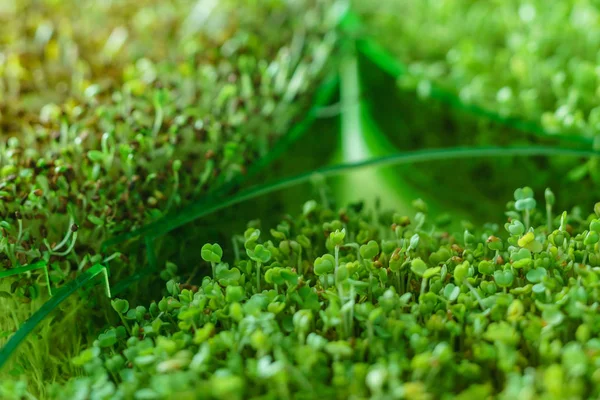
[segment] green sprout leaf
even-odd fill
[[[441,269],[441,267],[437,266],[439,267],[427,268],[425,271],[422,275],[424,279],[429,279],[440,273]]]
[[[494,264],[490,261],[486,260],[481,260],[478,266],[478,271],[482,274],[487,275],[491,275],[495,272],[495,268]]]
[[[243,287],[239,286],[227,286],[226,291],[226,300],[228,303],[241,302],[245,297],[245,291]]]
[[[345,229],[341,229],[343,230],[336,230],[334,233],[333,231],[330,235],[330,239],[333,246],[339,246],[343,244],[346,232]]]
[[[529,199],[533,198],[534,194],[532,189],[529,187],[524,187],[522,188],[517,188],[514,193],[514,199],[517,201],[522,200]]]
[[[89,159],[93,162],[99,163],[104,161],[105,157],[105,155],[103,152],[96,150],[90,150],[87,155]]]
[[[456,266],[454,270],[454,277],[455,283],[460,285],[467,277],[469,275],[469,271],[470,265],[468,261],[466,261]]]
[[[259,262],[263,264],[267,263],[271,258],[271,253],[267,248],[262,245],[258,244],[254,249],[255,250],[247,250],[247,253],[249,257],[252,261]]]
[[[365,259],[372,259],[376,257],[379,253],[379,246],[377,242],[373,240],[372,240],[367,243],[367,244],[360,246],[360,253],[364,260]]]
[[[525,227],[522,222],[518,220],[514,220],[505,226],[507,231],[512,235],[522,235],[525,231]]]
[[[315,274],[320,275],[318,276],[329,274],[333,272],[335,267],[335,263],[334,258],[328,254],[321,257],[316,258],[314,264],[314,270]]]
[[[219,263],[223,255],[223,250],[219,244],[209,244],[207,243],[202,246],[201,252],[201,256],[203,260],[208,262],[215,263]]]
[[[546,269],[542,268],[535,268],[527,272],[526,277],[528,281],[533,283],[537,283],[541,282],[544,277],[548,275]]]
[[[446,299],[448,299],[448,301],[453,302],[457,299],[460,293],[460,288],[451,283],[450,283],[444,287],[444,291],[443,294]]]
[[[511,259],[513,262],[512,266],[515,268],[523,268],[531,264],[532,256],[531,251],[525,248],[521,248],[523,249],[519,249],[516,253],[511,254]]]
[[[595,244],[599,242],[600,238],[600,237],[599,233],[593,230],[588,232],[587,233],[584,239],[584,243],[586,246],[590,246]]]
[[[127,300],[120,299],[116,299],[111,301],[111,304],[113,308],[117,313],[121,314],[125,314],[128,312],[129,308],[129,304]]]
[[[420,277],[423,277],[426,272],[428,268],[426,263],[422,260],[419,258],[412,260],[411,267],[411,271]]]
[[[509,270],[498,270],[494,272],[494,279],[497,285],[501,287],[508,287],[512,285],[514,280],[514,274]]]
[[[530,210],[535,209],[536,205],[536,203],[535,199],[531,198],[523,198],[525,199],[520,199],[515,202],[515,209],[519,211]]]

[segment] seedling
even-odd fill
[[[262,245],[258,243],[253,250],[249,249],[246,250],[249,258],[256,263],[256,268],[257,274],[256,272],[257,292],[260,293],[261,291],[261,266],[268,262],[271,258],[271,252]]]
[[[47,263],[44,261],[40,261],[35,263],[28,265],[7,270],[0,271],[0,279],[2,279],[11,276],[23,274],[32,271],[40,269],[44,271],[44,275],[49,295],[52,296],[52,289],[49,276],[48,267]]]
[[[208,14],[234,13],[234,18],[214,29],[197,29],[185,23],[193,13],[190,5],[100,7],[90,6],[83,15],[79,6],[71,7],[61,3],[52,12],[63,16],[59,27],[42,10],[26,9],[21,17],[34,22],[25,28],[11,6],[6,11],[7,59],[0,75],[0,106],[6,140],[0,140],[0,212],[5,220],[0,222],[0,279],[16,290],[10,296],[16,303],[31,301],[25,291],[40,292],[28,283],[42,274],[51,295],[64,287],[70,288],[91,270],[104,275],[108,295],[108,270],[95,267],[117,258],[115,251],[101,245],[109,239],[128,236],[146,224],[175,214],[183,207],[211,192],[228,193],[247,177],[265,168],[306,130],[306,122],[285,139],[281,140],[299,116],[305,115],[308,122],[316,117],[308,112],[312,93],[329,68],[328,55],[335,45],[337,14],[327,7],[306,4],[319,22],[297,25],[298,10],[287,6],[274,12],[270,5],[236,5],[220,3]],[[125,253],[111,273],[119,292],[157,266],[157,256],[144,249]],[[45,378],[54,379],[60,358],[46,358],[44,372],[26,366],[22,375],[32,374],[32,386],[41,386]],[[167,14],[178,32],[150,36],[139,33],[160,25]],[[3,327],[23,323],[27,314],[40,307],[39,301],[11,316]],[[63,354],[71,354],[81,342],[78,338],[66,338],[60,343]],[[273,27],[281,23],[297,26],[294,34],[273,35]],[[214,56],[198,51],[207,45],[227,49]],[[165,230],[151,232],[151,247],[158,245]],[[248,45],[256,35],[274,38],[258,46]],[[292,244],[299,264],[302,253]],[[151,266],[144,271],[142,260],[146,258]],[[326,103],[327,95],[321,97],[316,104]],[[34,76],[23,71],[37,71]]]
[[[201,250],[201,256],[203,260],[209,262],[212,268],[212,273],[213,279],[216,279],[216,264],[220,262],[223,255],[223,251],[219,244],[204,244]]]
[[[367,239],[357,252],[328,229],[338,222],[322,221],[309,213],[287,218],[285,224],[271,231],[273,241],[262,237],[258,230],[250,227],[243,236],[247,253],[229,267],[215,244],[204,245],[203,259],[217,263],[215,279],[207,276],[194,294],[171,279],[167,284],[167,295],[154,306],[132,308],[126,300],[114,300],[112,304],[123,324],[104,331],[88,351],[98,355],[101,363],[83,353],[76,361],[84,363],[86,377],[74,378],[66,389],[72,391],[82,386],[97,392],[90,377],[101,376],[114,383],[109,394],[114,396],[127,388],[143,394],[145,384],[120,382],[118,378],[127,364],[144,381],[168,382],[174,367],[183,376],[196,378],[169,389],[204,394],[202,387],[196,385],[199,370],[213,377],[225,372],[242,382],[236,389],[240,397],[280,393],[281,387],[257,384],[265,379],[299,379],[295,373],[312,374],[313,393],[331,393],[331,376],[352,376],[358,369],[375,370],[381,362],[405,359],[410,368],[396,372],[399,382],[361,372],[354,386],[345,381],[335,387],[335,394],[350,395],[363,386],[364,393],[388,395],[393,389],[414,390],[404,381],[425,376],[420,392],[433,396],[477,391],[471,379],[495,379],[500,386],[490,385],[487,395],[511,389],[510,377],[517,366],[545,370],[552,365],[574,369],[578,377],[587,376],[593,369],[594,352],[581,352],[573,346],[558,346],[557,337],[584,347],[596,346],[587,322],[594,318],[598,279],[592,266],[573,262],[596,246],[599,227],[595,214],[589,217],[590,223],[571,226],[573,240],[558,239],[565,234],[567,214],[562,214],[560,227],[547,238],[547,216],[531,212],[530,230],[513,219],[503,235],[497,227],[469,225],[469,231],[449,235],[435,227],[431,233],[415,235],[409,222],[399,248],[395,232],[380,229],[367,212],[345,211],[346,236],[357,237],[360,230]],[[308,260],[310,266],[300,278],[290,267],[296,263],[294,252],[276,250],[275,242],[287,243],[287,238],[299,230],[310,234],[311,248],[324,254]],[[388,278],[407,268],[413,276],[398,292],[396,280]],[[320,205],[324,217],[336,213]],[[493,365],[489,375],[481,375],[484,366]],[[113,352],[124,355],[124,363],[114,359]],[[290,396],[305,387],[288,387]],[[384,240],[374,237],[382,232],[389,232]],[[542,249],[529,249],[539,239]],[[564,329],[565,323],[574,323],[575,329]],[[487,249],[496,252],[495,258],[489,257]],[[127,330],[131,338],[119,338]],[[263,276],[261,269],[272,261]],[[217,396],[231,396],[228,390]]]
[[[547,224],[548,228],[548,232],[551,232],[553,229],[553,224],[552,209],[555,203],[555,196],[553,192],[552,192],[550,188],[546,188],[544,193],[546,202]]]
[[[533,197],[533,193],[532,188],[527,187],[516,189],[514,193],[515,203],[515,209],[518,211],[523,211],[523,214],[525,229],[528,230],[530,226],[530,211],[536,208],[536,202]]]
[[[7,221],[1,222],[0,254],[11,268],[0,272],[0,278],[42,269],[50,292],[50,275],[64,285],[30,321],[36,321],[98,274],[103,274],[109,298],[108,270],[98,263],[116,259],[99,244],[114,236],[113,246],[140,236],[147,246],[124,257],[116,278],[119,290],[153,272],[167,279],[166,296],[155,304],[133,307],[136,297],[111,302],[122,323],[105,329],[74,361],[82,375],[48,389],[49,397],[147,398],[185,397],[206,398],[378,397],[436,398],[446,396],[468,398],[512,397],[569,398],[598,397],[594,368],[598,345],[593,338],[598,289],[598,224],[579,209],[562,216],[559,229],[553,231],[554,194],[546,190],[546,222],[537,212],[531,188],[517,189],[504,233],[493,227],[467,224],[459,234],[441,227],[423,200],[413,202],[417,215],[392,219],[377,206],[373,214],[355,207],[334,211],[325,191],[324,175],[336,173],[333,167],[315,180],[322,202],[307,202],[301,215],[287,218],[266,236],[253,227],[234,239],[235,260],[223,260],[223,249],[217,244],[204,244],[200,255],[213,271],[199,286],[189,285],[193,276],[179,277],[173,263],[159,271],[161,236],[199,215],[260,193],[261,188],[228,198],[219,196],[234,189],[253,162],[277,158],[267,152],[302,109],[304,96],[322,74],[337,37],[331,22],[338,9],[307,4],[308,9],[222,3],[209,7],[210,20],[192,26],[186,22],[203,20],[196,11],[178,4],[155,7],[94,7],[82,14],[67,8],[58,31],[45,14],[28,18],[35,26],[7,23],[8,38],[24,38],[22,43],[8,43],[0,104],[7,127],[20,135],[0,143],[0,206]],[[493,100],[503,116],[518,112],[541,119],[545,126],[590,130],[597,116],[584,89],[594,86],[594,68],[586,64],[587,51],[570,64],[567,78],[548,67],[552,90],[543,90],[522,71],[544,51],[494,59],[494,67],[510,59],[511,80],[482,84],[490,71],[473,71],[492,50],[455,57],[470,46],[442,50],[442,66],[414,63],[400,84],[414,83],[423,97],[435,92],[430,81],[447,79],[470,102]],[[551,19],[542,6],[519,5],[518,20],[534,25]],[[28,398],[27,389],[2,379],[0,398]],[[594,158],[569,174],[573,180],[596,174]],[[163,22],[165,14],[173,27],[158,30],[150,44],[139,32]],[[177,214],[178,208],[215,189],[214,198]],[[463,155],[508,154],[499,148],[463,150]],[[505,42],[503,21],[495,37],[483,37],[482,44]],[[584,26],[585,4],[567,13]],[[406,154],[404,164],[426,159],[426,154]],[[144,257],[150,265],[123,280]],[[60,87],[50,103],[42,94],[52,87]],[[263,46],[255,47],[255,37],[276,37]],[[112,26],[114,21],[134,21],[130,27]],[[452,150],[437,156],[446,160],[460,153]],[[425,54],[436,48],[457,40],[426,46]],[[281,25],[300,26],[289,36]],[[523,148],[519,154],[533,155],[540,149]],[[532,91],[519,91],[525,80]],[[53,230],[69,224],[66,234]],[[200,50],[218,47],[215,55]],[[33,31],[35,46],[27,44]],[[566,80],[578,90],[563,87]]]
[[[594,80],[595,52],[589,47],[590,37],[576,30],[559,35],[554,32],[568,22],[553,10],[547,10],[539,0],[523,4],[503,4],[499,9],[484,3],[474,5],[467,0],[461,0],[442,8],[433,0],[412,4],[392,0],[379,4],[376,10],[360,2],[354,2],[354,10],[363,20],[362,31],[368,31],[375,40],[365,39],[361,47],[371,59],[398,79],[400,88],[413,91],[422,98],[435,98],[467,110],[482,119],[488,119],[544,136],[559,135],[568,139],[591,145],[594,139],[587,134],[600,120],[600,112],[592,99],[584,94],[591,90],[585,86]],[[528,51],[526,46],[510,45],[513,58],[493,56],[502,49],[502,40],[513,35],[521,36],[531,46],[541,46],[546,42],[557,48],[566,43],[579,42],[587,51],[567,51],[550,61],[538,53]],[[505,16],[502,21],[484,28],[471,24],[464,24],[465,20],[477,19],[492,12],[498,12]],[[415,23],[399,24],[386,17],[393,14],[404,16]],[[584,175],[594,168],[584,162],[576,175]],[[598,28],[589,22],[580,21],[588,32],[597,32]],[[531,81],[532,65],[538,65],[536,79]],[[463,38],[479,35],[480,39],[475,44]],[[401,44],[393,39],[399,35],[407,39]],[[430,29],[422,30],[423,24],[433,20]],[[533,30],[539,33],[535,37],[527,34]],[[575,92],[579,93],[578,101],[572,100]],[[447,40],[439,40],[441,32]],[[576,53],[578,61],[571,61]]]

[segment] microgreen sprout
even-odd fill
[[[596,352],[580,352],[580,348],[596,347],[589,322],[594,318],[600,293],[596,288],[600,223],[594,213],[587,219],[572,215],[571,236],[566,237],[569,214],[563,213],[559,228],[547,236],[547,216],[531,210],[529,230],[516,218],[507,223],[503,234],[494,223],[481,226],[469,224],[459,233],[449,233],[436,227],[416,233],[419,217],[406,224],[398,238],[393,229],[381,230],[377,225],[395,225],[383,216],[374,221],[368,211],[344,209],[344,224],[330,218],[337,213],[321,205],[322,215],[302,213],[270,230],[271,239],[262,236],[252,223],[242,237],[246,251],[230,266],[223,258],[223,249],[212,244],[203,245],[203,260],[215,264],[214,277],[209,276],[193,291],[177,281],[177,274],[170,273],[165,297],[148,307],[132,307],[127,300],[115,299],[111,302],[122,323],[101,333],[90,349],[103,361],[97,364],[92,356],[84,362],[86,376],[72,379],[66,390],[87,387],[91,394],[98,390],[90,377],[101,376],[111,384],[109,394],[117,397],[129,389],[141,397],[148,389],[157,390],[154,381],[167,385],[170,393],[186,391],[202,397],[206,393],[203,385],[195,385],[200,370],[212,377],[227,376],[238,381],[230,390],[214,391],[214,385],[226,384],[221,380],[206,384],[215,398],[230,398],[234,392],[240,398],[283,393],[279,384],[270,386],[257,383],[274,378],[297,382],[299,386],[287,386],[286,396],[304,389],[305,379],[295,374],[312,374],[312,393],[343,395],[390,396],[396,389],[412,394],[418,381],[420,393],[437,398],[449,393],[460,395],[483,394],[472,379],[494,379],[497,383],[485,390],[486,395],[502,395],[512,389],[511,377],[527,370],[544,371],[555,365],[562,369],[574,368],[584,382],[591,382]],[[288,240],[299,232],[306,234],[314,253],[301,277],[295,268],[298,262]],[[368,372],[403,361],[410,369],[386,369],[397,378]],[[144,378],[128,384],[120,380],[125,368]],[[172,383],[173,371],[193,379]],[[596,393],[592,384],[579,393]],[[547,393],[546,387],[536,386],[536,393]],[[341,380],[331,389],[331,377]],[[167,268],[176,272],[177,268],[172,263]],[[355,377],[352,384],[343,377]]]
[[[216,264],[220,262],[223,255],[223,250],[219,244],[210,244],[206,243],[208,244],[203,245],[201,251],[201,256],[203,260],[211,264],[212,272],[213,279],[216,279]]]
[[[527,360],[543,360],[535,341],[560,333],[564,320],[577,321],[577,307],[571,315],[565,293],[587,284],[597,260],[592,254],[596,219],[572,215],[571,240],[557,238],[566,234],[568,214],[562,214],[560,228],[546,237],[545,215],[532,212],[529,229],[515,219],[506,225],[505,234],[492,224],[479,227],[469,223],[460,234],[449,234],[436,228],[417,233],[414,227],[422,225],[418,217],[404,226],[399,237],[391,230],[378,229],[384,214],[374,221],[368,212],[346,209],[344,215],[345,242],[340,242],[336,261],[334,232],[343,228],[339,221],[330,219],[334,211],[328,210],[320,216],[302,214],[296,218],[288,218],[270,232],[273,240],[262,238],[254,223],[243,235],[246,253],[230,267],[220,256],[214,278],[208,277],[193,292],[184,284],[177,284],[177,274],[171,274],[167,286],[168,295],[153,307],[130,307],[125,314],[121,302],[112,302],[123,319],[122,326],[105,330],[94,345],[106,360],[113,358],[111,351],[120,351],[136,372],[144,375],[148,381],[162,380],[170,366],[178,365],[182,374],[196,374],[201,365],[212,373],[215,369],[205,364],[209,353],[224,345],[228,350],[222,355],[230,366],[241,345],[245,347],[244,360],[263,369],[261,373],[239,376],[239,369],[226,369],[246,384],[243,395],[257,395],[267,390],[253,383],[256,376],[269,376],[276,365],[287,365],[281,371],[308,371],[294,354],[306,347],[320,354],[323,371],[313,383],[317,392],[325,390],[328,380],[321,377],[339,374],[364,363],[371,368],[377,362],[390,362],[395,357],[406,358],[411,366],[400,382],[416,376],[440,376],[442,389],[426,379],[423,384],[424,394],[460,393],[469,376],[474,370],[457,370],[448,377],[441,369],[427,362],[422,354],[429,354],[437,360],[455,359],[459,365],[468,363],[479,366],[491,362],[498,366],[497,376],[502,382],[516,366],[528,365]],[[309,238],[312,254],[302,277],[296,273],[297,259],[289,240],[301,231]],[[387,393],[388,388],[377,383],[365,373],[356,382],[368,394]],[[111,361],[96,371],[115,383],[111,393],[119,393],[125,388],[113,370]],[[515,321],[534,321],[541,330],[541,336],[519,328]],[[151,358],[140,355],[137,347],[140,342],[155,349]],[[584,249],[590,253],[587,267],[567,267],[584,258]],[[395,273],[408,270],[412,277],[398,285]],[[462,331],[461,324],[467,317],[474,328]],[[508,384],[501,383],[492,393],[507,389]],[[138,385],[133,390],[143,394],[148,387]],[[448,343],[455,343],[457,350],[448,354]],[[577,338],[585,338],[585,330],[577,328]],[[335,388],[336,393],[346,393],[342,385]],[[173,342],[179,342],[177,350],[170,350]],[[236,344],[235,337],[248,338]],[[401,354],[395,352],[397,348],[408,349]],[[183,356],[188,351],[199,358]],[[412,326],[405,335],[402,327]],[[413,390],[402,383],[402,390]],[[587,296],[600,295],[591,290]],[[142,318],[143,309],[150,315]]]
[[[268,262],[271,258],[271,252],[261,244],[257,244],[253,249],[247,249],[247,253],[249,258],[256,263],[256,272],[257,292],[261,292],[261,266]]]
[[[328,56],[335,47],[338,35],[334,28],[341,12],[335,6],[311,1],[303,5],[243,4],[227,1],[209,5],[206,12],[179,0],[165,5],[154,0],[143,5],[127,0],[121,4],[88,5],[57,3],[48,7],[29,7],[20,0],[0,10],[7,38],[0,62],[0,110],[3,136],[0,145],[0,272],[10,306],[19,308],[0,324],[0,331],[15,331],[46,298],[39,295],[38,281],[44,280],[51,296],[63,288],[71,288],[93,276],[103,274],[107,294],[110,298],[107,263],[112,262],[111,280],[119,283],[119,291],[140,276],[145,259],[153,270],[160,260],[150,248],[161,246],[164,238],[140,238],[151,246],[129,246],[134,242],[119,239],[168,214],[173,216],[183,207],[211,193],[223,194],[270,164],[277,156],[270,153],[275,143],[279,153],[286,147],[281,139],[301,116],[307,122],[315,117],[308,112],[315,90],[332,66]],[[43,395],[43,381],[65,376],[61,358],[42,351],[44,370],[27,366],[18,375],[30,375],[30,383]],[[56,354],[72,354],[82,341],[74,337],[60,341]],[[72,314],[85,313],[88,305],[98,306],[87,289]],[[297,242],[289,237],[297,269],[307,263]],[[96,326],[81,323],[81,331],[71,330],[74,336]],[[222,265],[210,260],[215,280]],[[272,38],[256,47],[256,36]],[[224,50],[211,54],[201,51],[206,47]],[[295,137],[306,129],[306,123],[293,133]],[[164,25],[166,15],[170,29],[154,29]],[[292,27],[288,30],[278,29],[281,24]],[[325,104],[327,95],[316,101]]]
[[[66,337],[53,352],[37,351],[45,330],[28,343],[27,357],[42,357],[43,372],[21,364],[26,357],[14,357],[16,367],[0,380],[0,398],[204,398],[227,399],[258,398],[599,398],[597,305],[600,301],[600,202],[589,216],[581,206],[561,215],[559,229],[554,229],[555,196],[549,188],[545,190],[546,214],[539,213],[531,187],[518,188],[508,206],[504,228],[435,216],[437,206],[417,198],[411,217],[383,210],[379,199],[372,210],[361,203],[334,210],[323,175],[312,175],[319,201],[309,200],[297,216],[286,215],[283,222],[261,232],[255,219],[242,235],[232,235],[232,260],[219,244],[204,243],[199,254],[212,271],[194,284],[206,264],[184,269],[169,261],[178,254],[166,232],[189,215],[176,213],[197,199],[223,201],[248,176],[264,170],[301,131],[280,139],[300,114],[308,110],[308,95],[337,57],[339,33],[336,24],[345,2],[206,2],[197,6],[185,1],[136,3],[126,0],[121,4],[90,4],[85,11],[69,3],[51,2],[43,7],[0,6],[7,34],[0,60],[0,113],[7,140],[0,140],[0,191],[0,278],[4,278],[0,304],[12,314],[0,324],[0,340],[10,336],[36,304],[14,311],[11,306],[41,298],[38,282],[42,275],[52,299],[22,325],[26,332],[71,294],[80,293],[75,308],[63,305],[56,315],[79,318],[93,307],[101,311],[75,334],[98,334],[66,367],[60,366],[84,341]],[[502,3],[497,24],[485,24],[491,6],[462,0],[442,6],[431,0],[418,3],[386,1],[364,12],[371,27],[393,20],[375,11],[379,7],[397,7],[406,18],[396,26],[404,39],[399,53],[410,64],[398,79],[400,87],[414,89],[421,98],[440,95],[436,82],[455,91],[459,106],[489,107],[502,123],[515,116],[542,123],[545,134],[566,130],[586,144],[600,125],[600,109],[595,103],[597,82],[594,11],[585,1],[552,8],[536,0],[530,4]],[[167,287],[161,292],[131,290],[131,298],[110,300],[120,323],[100,327],[102,308],[83,285],[102,274],[107,296],[112,298],[107,263],[119,264],[110,273],[120,292],[141,277],[163,278]],[[599,180],[597,156],[569,171],[568,181]],[[341,32],[370,58],[376,53],[367,40],[355,41],[353,14],[347,14]],[[457,128],[469,140],[490,139],[494,130]],[[457,179],[451,191],[476,203],[488,203],[479,192],[464,193]],[[31,396],[19,376],[30,375],[41,396]],[[411,169],[412,180],[427,188],[426,172]],[[352,111],[340,109],[346,123],[362,112],[358,101]],[[353,57],[353,93],[359,94],[358,65]],[[425,33],[421,21],[445,22]],[[107,252],[106,239],[113,238],[120,252]],[[563,165],[550,159],[549,179]],[[547,49],[563,48],[548,63]],[[1,349],[0,363],[4,364],[12,350]],[[526,159],[521,171],[540,166]],[[438,119],[448,126],[455,125],[453,116]],[[135,306],[156,295],[155,302]],[[366,6],[352,1],[360,13]]]
[[[71,252],[75,246],[76,240],[77,242],[78,230],[78,225],[74,224],[71,224],[69,229],[69,233],[67,235],[67,239],[70,235],[71,239],[71,242],[67,249],[62,252],[56,252],[61,246],[57,246],[57,247],[50,250],[50,253],[57,256],[65,256]],[[61,243],[61,245],[64,245],[64,243]]]
[[[411,3],[395,0],[385,0],[374,6],[358,1],[353,2],[354,10],[364,18],[365,28],[379,45],[391,51],[381,62],[385,65],[392,64],[387,60],[397,58],[402,67],[398,85],[405,90],[411,90],[423,98],[451,97],[473,109],[484,109],[477,114],[485,118],[493,113],[496,120],[524,120],[520,128],[532,123],[541,126],[547,135],[564,132],[571,136],[577,135],[591,145],[593,140],[592,132],[600,120],[600,112],[593,100],[596,60],[592,36],[600,30],[590,18],[573,19],[573,15],[584,16],[594,12],[594,7],[567,2],[564,11],[548,10],[542,0],[533,0],[526,3],[505,1],[499,8],[487,3],[474,4],[467,0],[459,0],[442,8],[435,0]],[[581,43],[582,48],[578,50],[571,48],[550,60],[539,52],[530,52],[530,48],[541,48],[547,45],[556,48],[575,42]],[[594,168],[586,162],[582,164],[575,175],[586,174]],[[411,23],[398,23],[388,15],[404,15]],[[501,21],[488,20],[486,16],[497,12],[504,16]],[[565,26],[581,28],[558,33]],[[484,26],[463,22],[467,20],[483,22]],[[497,56],[499,52],[509,51],[510,57]],[[401,44],[393,38],[400,37],[407,38]],[[421,29],[425,23],[430,24],[428,29]],[[476,36],[478,41],[468,39]]]
[[[554,206],[555,202],[555,196],[553,192],[552,192],[550,188],[546,188],[544,194],[546,202],[547,224],[548,228],[548,232],[551,232],[553,228],[552,207]]]
[[[535,209],[536,205],[536,201],[533,197],[533,193],[532,189],[528,187],[516,189],[514,193],[515,203],[515,209],[518,211],[522,211],[524,220],[525,229],[528,230],[530,226],[530,214],[531,210]]]

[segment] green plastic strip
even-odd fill
[[[7,270],[0,272],[0,279],[10,276],[22,274],[31,271],[38,269],[43,269],[45,279],[48,291],[50,296],[52,296],[52,289],[49,275],[47,262],[43,261],[40,261],[23,266]]]
[[[0,369],[4,366],[12,354],[29,334],[34,330],[39,323],[43,320],[64,301],[70,296],[89,282],[99,275],[104,274],[104,279],[107,280],[106,269],[103,265],[97,264],[81,274],[74,280],[66,284],[56,291],[53,296],[38,309],[18,330],[0,350]]]
[[[494,157],[507,157],[518,156],[522,157],[539,156],[557,156],[594,157],[600,155],[600,153],[592,150],[545,146],[525,146],[521,147],[464,147],[437,149],[431,149],[408,152],[403,152],[358,162],[339,164],[285,178],[269,183],[249,188],[227,199],[210,199],[190,205],[181,212],[176,219],[158,221],[147,227],[149,231],[160,230],[167,233],[193,221],[213,213],[246,201],[297,185],[309,182],[316,175],[327,177],[339,176],[348,172],[365,168],[380,167],[445,160]],[[121,281],[113,287],[113,294],[120,293],[139,280],[155,272],[157,268],[150,268],[146,267],[128,278]]]
[[[464,102],[454,93],[433,84],[431,86],[430,97],[457,109],[463,110],[517,130],[532,134],[540,137],[557,139],[562,141],[583,144],[589,146],[593,145],[594,138],[581,135],[572,135],[561,133],[553,134],[548,132],[536,122],[515,117],[506,117],[486,108]],[[408,72],[408,68],[405,65],[382,46],[378,44],[375,40],[365,37],[360,37],[356,39],[358,51],[389,75],[396,78]],[[359,18],[353,14],[354,25],[360,25]]]
[[[154,239],[150,236],[146,236],[145,239],[145,244],[148,263],[149,267],[153,269],[157,268],[157,262],[156,255],[154,249]]]
[[[47,267],[47,263],[44,261],[39,261],[34,263],[23,266],[2,271],[0,271],[0,279],[10,276],[21,274],[33,270]]]
[[[543,146],[526,146],[522,147],[462,147],[438,149],[430,149],[408,152],[402,152],[391,155],[358,162],[334,165],[282,179],[270,183],[252,187],[227,199],[214,198],[194,203],[182,209],[180,213],[172,218],[159,220],[146,226],[138,231],[142,235],[152,232],[159,232],[165,234],[199,218],[233,205],[279,190],[307,182],[315,175],[320,175],[326,177],[339,175],[357,169],[372,167],[379,167],[442,160],[473,158],[521,156],[548,156],[557,155],[587,157],[599,156],[600,152],[584,149],[573,149],[561,147]]]

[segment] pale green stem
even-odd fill
[[[163,107],[155,102],[155,118],[153,126],[153,138],[157,136],[161,128],[163,122],[164,116],[164,114]]]
[[[300,249],[298,253],[297,265],[298,273],[299,276],[302,276],[303,272],[302,267],[302,247],[300,247]]]
[[[422,281],[420,295],[421,297],[425,292],[425,290],[427,286],[428,280],[427,278],[424,278]]]
[[[342,287],[338,280],[339,262],[339,246],[338,244],[335,248],[334,252],[335,256],[335,269],[334,274],[335,272],[334,279],[335,285],[337,286],[339,298],[340,298],[340,304],[343,304],[344,300],[343,288]]]
[[[19,229],[17,239],[16,245],[17,247],[20,243],[22,238],[23,230],[23,224],[22,219],[19,219],[18,222]]]
[[[116,252],[110,256],[102,261],[105,263],[106,263],[122,255],[121,254],[120,252]]]
[[[238,241],[238,237],[233,235],[232,242],[234,253],[234,255],[236,262],[240,260],[239,247]]]
[[[179,175],[177,171],[174,171],[174,179],[173,192],[169,198],[166,208],[167,211],[171,209],[174,200],[176,195],[177,195],[180,183],[179,180]]]
[[[369,289],[368,293],[369,297],[369,302],[372,302],[373,297],[372,288],[372,273],[370,270],[369,275]]]
[[[261,276],[260,278],[261,263],[259,262],[257,262],[257,289],[259,294],[261,291]]]
[[[50,246],[46,243],[48,242],[44,241],[51,253],[60,249],[65,245],[66,245],[71,236],[72,232],[69,228],[68,231],[66,235],[62,241],[57,245],[54,248],[50,249]],[[70,218],[69,225],[70,228],[74,223],[75,222],[73,218]]]
[[[122,313],[118,312],[118,314],[123,324],[130,336],[132,335],[132,332],[128,322],[124,317]]]
[[[75,245],[77,238],[77,232],[76,232],[71,236],[73,236],[72,241],[70,245],[64,252],[58,253],[53,253],[54,255],[61,256],[65,256],[70,253],[73,249]]]
[[[47,265],[44,265],[43,270],[44,270],[45,280],[47,285],[48,291],[50,296],[52,296],[52,291],[50,282],[49,273]]]
[[[102,269],[102,273],[104,278],[104,282],[105,286],[106,294],[109,299],[112,298],[112,294],[111,293],[109,280],[108,276],[108,272],[106,267],[105,267],[103,268]]]
[[[469,289],[474,295],[479,304],[483,311],[487,310],[486,309],[485,305],[483,304],[481,296],[479,294],[472,285],[468,282],[466,278],[463,281],[463,282]],[[506,290],[506,286],[504,289]]]
[[[354,309],[354,305],[350,310],[350,322],[349,320],[350,328],[350,332],[352,332],[354,331],[353,327]],[[351,301],[353,302],[356,300],[354,300],[356,295],[354,287],[354,285],[351,285],[350,294],[351,292]]]

